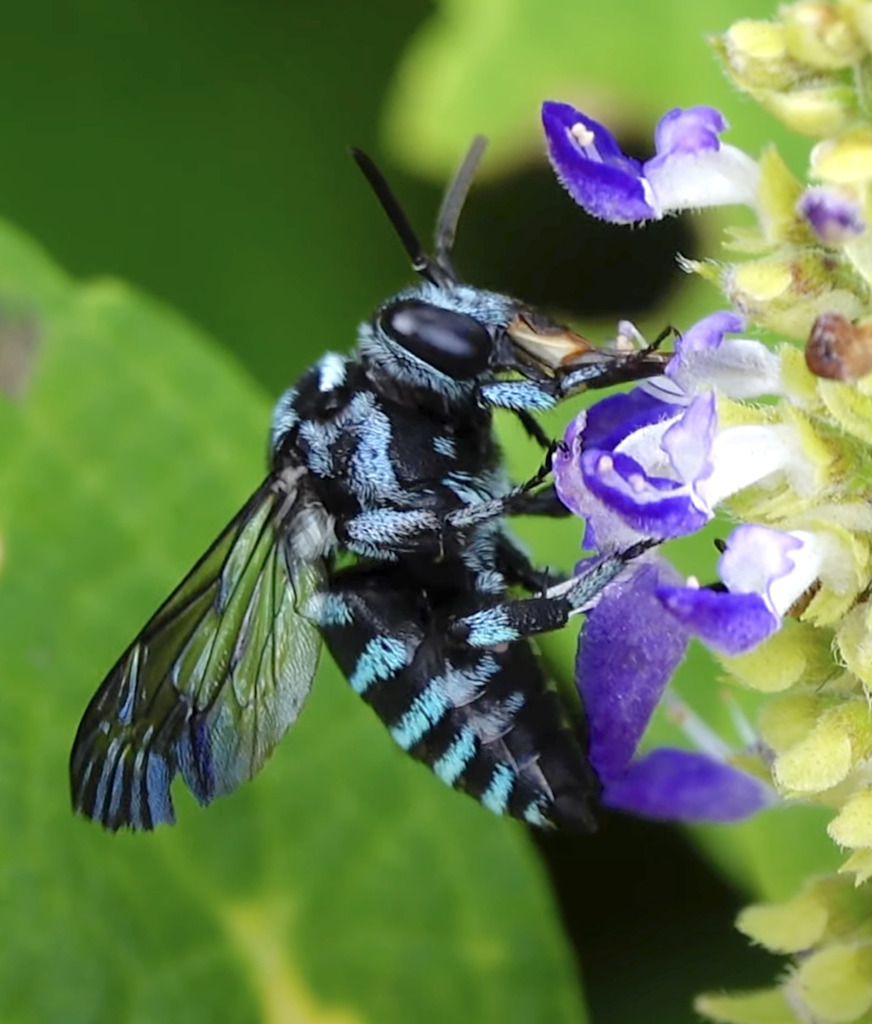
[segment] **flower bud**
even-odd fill
[[[872,752],[872,724],[865,698],[845,702],[821,715],[814,727],[798,742],[776,758],[773,767],[773,775],[778,787],[791,794],[809,794],[823,792],[843,781],[854,768]]]
[[[856,127],[836,137],[829,138],[815,146],[811,153],[810,172],[813,177],[835,184],[846,185],[863,185],[872,180],[872,127]],[[829,133],[835,135],[835,131]]]
[[[723,286],[730,299],[749,319],[788,336],[805,341],[817,316],[827,311],[836,311],[849,318],[857,317],[866,310],[869,299],[869,286],[846,262],[815,247],[797,251],[789,258],[779,254],[733,266],[725,274]]]
[[[872,790],[866,789],[854,795],[844,804],[839,813],[830,823],[827,830],[831,838],[843,847],[855,848],[872,847]]]
[[[754,904],[744,909],[737,918],[736,927],[754,941],[777,953],[800,953],[823,943],[849,936],[855,937],[857,928],[866,925],[872,909],[872,894],[865,892],[857,893],[851,879],[831,875],[809,880],[797,895],[784,902]]]
[[[753,94],[761,106],[792,130],[802,135],[817,138],[825,138],[846,128],[855,119],[857,108],[856,93],[850,86],[838,84],[815,85],[787,90],[754,90]]]
[[[867,50],[872,50],[872,6],[865,0],[842,0],[839,6],[842,13],[849,21],[864,44]]]
[[[806,623],[795,623],[784,628],[746,654],[730,658],[721,655],[719,660],[732,676],[748,687],[767,693],[782,692],[800,681],[812,684],[824,682],[832,673],[833,665],[830,647],[832,635],[830,631],[818,629]]]
[[[759,20],[744,19],[737,22],[722,36],[713,40],[715,48],[738,87],[748,91],[760,89],[787,89],[803,79],[808,72],[789,55],[787,48],[787,38],[785,28],[777,23]]]
[[[862,42],[853,26],[834,5],[818,0],[802,0],[784,8],[780,12],[784,27],[786,49],[790,56],[801,63],[820,71],[837,71],[858,62],[864,55]]]
[[[700,1014],[722,1024],[790,1024],[798,1021],[784,993],[777,988],[737,994],[707,993],[694,999],[694,1009]]]
[[[868,639],[872,633],[872,608],[866,600],[854,608],[846,615],[840,624],[837,633],[837,646],[841,659],[849,670],[862,681],[868,692],[872,692],[872,650]]]
[[[872,947],[867,943],[846,943],[828,946],[808,956],[796,969],[785,985],[789,1000],[801,1008],[800,1012],[803,1019],[814,1020],[827,1024],[854,1021],[872,1007]]]

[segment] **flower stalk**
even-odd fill
[[[741,20],[712,43],[732,83],[810,143],[806,180],[797,179],[771,145],[757,159],[723,140],[730,128],[720,112],[705,106],[669,111],[655,130],[654,157],[641,163],[625,155],[608,129],[566,103],[546,102],[542,111],[550,160],[569,195],[593,216],[618,224],[640,224],[684,210],[739,204],[752,210],[756,224],[730,232],[728,260],[681,261],[683,268],[719,285],[727,307],[683,331],[664,376],[598,402],[571,422],[553,464],[562,503],[585,520],[584,545],[600,553],[616,553],[644,542],[657,544],[591,610],[580,639],[577,682],[590,718],[592,765],[602,779],[605,803],[636,814],[686,821],[736,821],[777,804],[816,803],[832,810],[827,834],[847,852],[840,877],[812,880],[792,902],[745,910],[738,926],[754,940],[795,960],[773,989],[741,996],[701,996],[696,1008],[713,1019],[733,1022],[866,1020],[872,1012],[872,904],[864,883],[872,877],[872,108],[872,4],[867,0],[803,0],[780,7],[773,21]],[[738,729],[741,748],[712,736],[710,727],[669,695],[669,680],[692,639],[709,646],[734,685],[758,694],[757,720]],[[725,514],[736,525],[720,528],[718,565],[684,579],[669,565],[670,541],[716,526]],[[643,733],[656,706],[664,701],[682,721],[693,749],[645,748]],[[624,322],[619,336],[638,335]]]

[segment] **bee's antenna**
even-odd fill
[[[474,139],[462,163],[445,193],[442,201],[437,219],[434,239],[435,261],[454,281],[458,280],[451,258],[451,252],[455,239],[458,221],[487,144],[487,137],[478,134]]]
[[[423,251],[421,244],[406,215],[384,176],[370,157],[365,152],[351,146],[350,153],[366,178],[391,222],[412,262],[413,269],[432,283],[444,288],[454,283],[454,276],[438,262],[434,260]]]

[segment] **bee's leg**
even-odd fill
[[[540,594],[568,578],[563,574],[556,574],[536,568],[522,549],[510,535],[503,530],[497,538],[496,563],[498,569],[509,583],[520,585],[530,592]]]
[[[554,518],[564,518],[572,515],[571,511],[562,503],[557,494],[553,484],[533,493],[524,494],[513,500],[508,515],[525,515],[542,516]]]
[[[529,491],[541,483],[548,471],[543,468],[533,478],[498,498],[462,504],[447,512],[435,512],[425,507],[409,508],[381,508],[365,511],[337,525],[337,539],[353,552],[366,556],[384,559],[394,554],[430,554],[436,556],[462,548],[466,540],[466,532],[483,523],[524,511],[531,496]],[[449,496],[456,502],[458,498],[453,493]]]
[[[650,543],[641,543],[617,555],[604,558],[595,566],[583,573],[552,587],[540,596],[500,602],[450,619],[446,628],[446,635],[454,642],[477,648],[495,648],[529,636],[558,629],[565,625],[572,614],[589,607],[602,590],[619,574],[626,564],[650,547]]]
[[[516,414],[527,434],[539,444],[544,449],[549,449],[551,445],[552,440],[545,432],[541,426],[531,413],[526,409],[518,409]]]

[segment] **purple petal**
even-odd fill
[[[710,314],[696,323],[676,339],[675,348],[677,354],[719,348],[723,341],[725,334],[744,332],[746,325],[745,317],[732,311],[724,310]]]
[[[624,454],[588,451],[581,454],[582,481],[600,505],[611,514],[616,516],[642,537],[665,539],[685,536],[702,528],[711,518],[710,510],[699,506],[691,489],[681,481],[649,475],[638,461]]]
[[[664,586],[657,589],[657,598],[676,621],[710,647],[728,656],[734,656],[748,651],[778,630],[781,621],[759,594],[736,594],[704,588]]]
[[[616,551],[624,549],[648,537],[646,533],[641,534],[625,521],[608,505],[603,503],[591,490],[585,477],[582,464],[581,439],[584,428],[585,413],[581,412],[567,429],[565,447],[556,451],[553,458],[553,465],[557,494],[563,504],[576,515],[584,519],[586,523],[584,547],[601,551]]]
[[[796,566],[795,556],[803,549],[803,542],[797,537],[785,532],[754,524],[744,524],[733,531],[728,539],[726,548],[718,562],[718,572],[721,579],[730,591],[736,593],[756,593],[764,596],[768,605],[774,609],[771,593],[771,588],[776,581],[789,575]]]
[[[633,574],[612,584],[586,619],[581,635],[576,667],[576,682],[586,709],[589,726],[591,764],[602,782],[606,784],[621,777],[634,754],[640,739],[671,675],[684,656],[688,641],[686,632],[680,624],[664,614],[656,596],[658,588],[675,580],[675,570],[662,559],[652,558],[640,564]]]
[[[836,245],[862,233],[865,229],[865,223],[858,205],[853,199],[833,190],[821,187],[815,187],[805,190],[797,204],[797,212],[806,219],[819,239],[826,244]]]
[[[622,441],[637,430],[676,416],[683,411],[682,407],[665,401],[640,388],[635,388],[629,392],[612,395],[599,401],[587,411],[581,447],[593,449],[613,450]]]
[[[665,431],[661,444],[680,480],[695,485],[711,476],[714,468],[710,456],[718,424],[716,403],[714,393],[708,390],[694,399],[681,417]]]
[[[623,154],[615,139],[604,127],[567,104],[548,101],[542,105],[542,119],[550,159],[559,180],[577,203],[593,216],[615,223],[633,223],[654,218],[658,215],[647,200],[639,162]],[[585,132],[590,134],[590,143],[579,139]]]
[[[588,515],[588,510],[586,501],[587,491],[581,471],[580,454],[587,413],[582,411],[570,423],[565,430],[563,447],[558,447],[553,455],[552,462],[556,491],[561,502],[575,515],[584,518]]]
[[[606,784],[602,796],[603,803],[614,808],[651,818],[688,822],[706,822],[729,823],[740,821],[762,810],[773,802],[772,793],[760,780],[728,764],[716,760],[703,753],[660,747],[631,765],[622,777]]]
[[[708,150],[718,150],[721,144],[717,134],[728,129],[728,123],[721,113],[713,107],[697,106],[686,109],[676,108],[668,112],[661,120],[655,130],[655,148],[657,156],[650,163],[654,163],[673,153],[680,152],[696,153]]]

